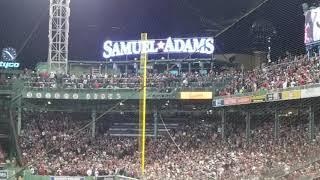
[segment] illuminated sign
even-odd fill
[[[214,40],[212,37],[192,38],[172,38],[170,37],[166,39],[158,39],[143,41],[140,40],[136,41],[105,41],[103,48],[104,49],[103,54],[103,58],[109,58],[118,56],[131,55],[138,55],[142,53],[156,54],[157,53],[193,53],[208,54],[212,54],[215,49],[214,44]]]
[[[253,103],[256,103],[265,102],[266,98],[266,97],[265,93],[264,95],[260,95],[252,96],[251,99]]]
[[[266,98],[268,102],[269,101],[277,101],[282,99],[282,93],[274,92],[276,93],[271,93],[267,94]]]
[[[301,98],[301,91],[299,90],[294,90],[292,91],[283,91],[282,94],[282,99],[284,100],[299,99]]]
[[[232,98],[225,98],[224,101],[224,105],[235,105],[250,104],[251,102],[251,97],[236,97]]]
[[[213,101],[212,106],[215,107],[219,107],[224,106],[224,99],[216,99],[214,100]]]
[[[319,7],[312,9],[306,12],[305,15],[305,43],[308,44],[318,41],[320,41],[320,26],[319,28],[320,19],[319,15],[320,11],[320,7]]]
[[[4,69],[11,68],[18,68],[20,67],[20,63],[14,62],[16,60],[17,54],[16,50],[13,48],[10,47],[2,49],[2,53],[1,58],[2,61],[0,61],[0,68],[6,68]]]
[[[86,178],[82,177],[76,177],[62,176],[52,176],[51,175],[50,180],[83,180]]]
[[[194,100],[199,100],[212,99],[213,97],[213,96],[212,92],[181,92],[181,99],[189,100],[193,99]]]
[[[11,68],[19,68],[20,67],[20,63],[12,62],[0,61],[0,68],[6,68],[4,69]]]

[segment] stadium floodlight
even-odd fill
[[[49,21],[49,33],[48,37],[49,39],[48,62],[49,68],[51,72],[67,73],[68,63],[68,55],[69,33],[69,28],[70,6],[70,0],[50,0]]]

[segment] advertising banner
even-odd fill
[[[250,104],[251,102],[251,97],[247,96],[246,97],[242,97],[226,98],[224,100],[224,105],[237,105],[246,104]]]
[[[8,69],[12,69],[15,68],[15,69],[20,67],[20,63],[16,62],[14,61],[16,61],[17,53],[15,49],[10,47],[9,47],[2,49],[2,54],[0,60],[1,58],[0,64],[0,68]]]
[[[126,41],[112,41],[108,40],[104,42],[103,47],[103,57],[107,59],[112,57],[123,56],[138,55],[142,53],[154,54],[169,53],[186,53],[197,52],[201,54],[205,54],[209,55],[213,53],[215,49],[214,44],[214,39],[211,37],[205,37],[183,38],[173,38],[169,37],[166,39],[151,39],[144,41],[140,40]]]
[[[294,90],[292,91],[283,91],[282,94],[282,100],[286,100],[299,99],[301,98],[301,91],[299,90]]]
[[[213,97],[213,93],[211,92],[181,92],[180,97],[182,98],[180,99],[191,100],[201,100],[212,99]]]
[[[54,91],[56,90],[48,91],[23,91],[22,96],[24,97],[22,98],[35,99],[59,99],[70,100],[68,99],[75,100],[109,100],[130,99],[140,99],[140,95],[138,91],[134,89],[122,90],[111,90],[107,91],[103,89],[98,89],[94,91],[96,93],[92,93],[92,89],[91,91],[77,92],[79,90],[70,90]],[[150,99],[172,98],[176,99],[178,95],[174,94],[175,95],[168,93],[162,93],[154,91],[152,91],[147,93],[147,98]]]
[[[4,170],[0,170],[0,180],[7,180],[8,176],[8,171]]]
[[[224,106],[224,99],[216,99],[214,100],[213,101],[212,106],[215,107],[219,107]]]
[[[96,177],[96,180],[115,180],[113,179],[120,180],[139,180],[134,178],[123,176],[117,175],[115,176],[100,176]]]
[[[237,104],[250,104],[251,102],[251,97],[247,96],[249,97],[241,97],[237,98]]]
[[[107,93],[80,93],[60,92],[40,92],[31,91],[27,92],[24,92],[23,94],[23,98],[27,98],[46,99],[72,99],[76,100],[81,99],[85,99],[89,100],[96,99],[94,100],[100,99],[98,100],[103,100],[110,99],[108,100],[115,99],[122,99],[122,96],[125,96],[129,94],[130,94],[132,98],[134,95],[138,95],[138,93],[117,93],[119,92],[111,93],[113,92]]]
[[[114,176],[98,176],[100,177],[96,177],[96,180],[114,180]]]
[[[315,97],[319,97],[320,95],[320,87],[316,88],[312,88],[306,89],[301,90],[301,98],[306,98]]]
[[[51,175],[50,180],[85,180],[85,178],[83,177],[77,177],[63,176],[52,176]]]
[[[228,105],[226,106],[232,105],[236,105],[237,103],[237,99],[235,98],[225,98],[224,101],[224,105]]]
[[[251,99],[253,103],[259,103],[267,101],[266,100],[266,94],[262,95],[260,95],[252,96]]]
[[[216,105],[217,107],[222,106],[224,106],[224,99],[217,99],[216,101]]]
[[[266,97],[266,100],[269,101],[278,101],[282,99],[282,95],[281,97],[282,94],[278,92],[274,92],[276,93],[268,93]]]

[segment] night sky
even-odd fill
[[[102,60],[102,46],[104,41],[108,39],[115,40],[123,40],[140,39],[140,32],[147,32],[150,38],[185,37],[204,36],[214,36],[247,12],[259,4],[264,0],[71,0],[70,34],[69,45],[69,60]],[[18,60],[25,66],[32,67],[38,62],[47,60],[48,44],[48,12],[49,0],[0,0],[0,48],[13,47],[19,52]],[[250,30],[253,23],[262,18],[272,23],[278,32],[273,44],[276,56],[283,54],[287,50],[296,53],[304,53],[303,37],[304,27],[304,18],[301,6],[304,0],[271,0],[232,28],[216,38],[217,52],[250,52],[252,47]]]

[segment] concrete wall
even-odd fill
[[[266,62],[266,53],[260,52],[256,52],[252,54],[221,54],[215,55],[215,58],[220,61],[231,62],[232,60],[232,63],[237,64],[243,65],[245,70],[249,70],[260,66],[261,64]]]
[[[91,74],[91,72],[92,66],[95,66],[93,65],[77,65],[71,64],[73,65],[69,65],[69,74],[81,75],[84,74]],[[97,67],[99,66],[97,65],[96,65]]]

